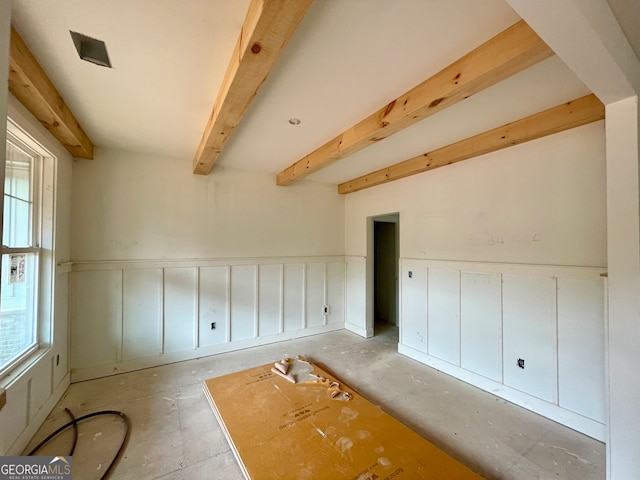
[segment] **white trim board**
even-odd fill
[[[606,434],[605,425],[571,411],[549,403],[517,390],[441,360],[406,346],[399,344],[398,352],[444,373],[452,376],[472,385],[559,423],[601,441],[605,440]]]
[[[605,286],[601,268],[461,262],[411,259],[401,259],[400,299],[401,311],[399,352],[464,381],[600,440],[605,439],[606,406],[605,401]]]
[[[345,328],[345,257],[326,257],[301,257],[183,261],[99,262],[87,264],[71,272],[71,350],[72,382],[195,358]]]
[[[280,333],[273,335],[226,343],[159,355],[133,359],[128,361],[119,362],[71,370],[71,383],[79,382],[143,369],[191,360],[223,353],[248,349],[254,347],[282,342],[286,341],[344,329],[344,324],[331,324],[289,332]]]

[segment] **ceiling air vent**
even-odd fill
[[[92,38],[76,32],[70,31],[75,47],[81,59],[105,67],[112,68],[107,52],[105,43],[100,40]]]

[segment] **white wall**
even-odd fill
[[[150,156],[96,147],[94,161],[80,161],[74,164],[72,257],[74,261],[71,286],[72,364],[74,381],[186,359],[343,328],[345,319],[344,200],[334,186],[309,182],[286,188],[276,186],[274,176],[218,167],[208,176],[192,175],[189,160]],[[329,314],[323,315],[323,306],[329,305]]]
[[[470,160],[348,195],[346,202],[346,255],[366,255],[366,219],[370,216],[396,211],[400,212],[400,257],[431,259],[579,266],[606,266],[606,222],[604,121],[591,124]]]
[[[52,174],[54,181],[44,185],[45,202],[55,205],[55,236],[53,252],[49,240],[43,244],[43,259],[48,258],[52,252],[54,257],[44,264],[44,271],[53,274],[53,287],[40,292],[41,309],[52,319],[52,329],[44,328],[44,345],[25,365],[18,368],[8,377],[1,380],[0,385],[7,389],[7,404],[0,412],[0,455],[19,455],[70,384],[68,310],[68,288],[70,267],[66,264],[70,259],[70,219],[72,158],[35,118],[13,97],[9,96],[8,116],[31,135],[35,140],[56,157],[55,165],[51,164],[46,168],[56,168]],[[50,195],[55,192],[55,199]]]
[[[346,201],[346,252],[349,258],[361,258],[367,252],[367,217],[399,211],[401,274],[401,352],[471,383],[599,438],[604,438],[604,286],[599,274],[607,269],[604,122],[597,122],[521,145],[349,195]],[[361,308],[348,310],[348,329],[368,331],[371,321],[367,314],[366,293],[360,293]],[[594,378],[585,383],[573,382],[577,354],[589,348]],[[347,279],[353,291],[364,290],[367,274],[365,270]],[[596,403],[576,402],[577,397],[586,391]],[[519,355],[529,362],[524,370],[516,366]],[[523,342],[524,335],[538,342]],[[567,336],[567,330],[575,330],[575,336]],[[477,352],[491,352],[490,358]],[[596,295],[595,301],[581,302]]]
[[[161,259],[336,255],[344,255],[344,198],[337,194],[335,186],[307,181],[287,188],[276,186],[273,175],[246,172],[239,170],[215,168],[209,176],[198,176],[191,173],[190,160],[145,155],[96,147],[93,161],[80,161],[74,164],[72,256],[75,261]]]

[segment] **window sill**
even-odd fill
[[[9,371],[4,374],[0,380],[0,391],[5,391],[25,378],[33,368],[41,362],[51,350],[51,346],[44,346],[39,348]]]

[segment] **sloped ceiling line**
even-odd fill
[[[10,46],[9,90],[51,133],[69,152],[73,157],[91,159],[93,158],[93,144],[76,119],[50,80],[16,30],[12,27]]]
[[[600,120],[605,118],[604,105],[592,94],[538,113],[480,134],[423,154],[343,183],[338,186],[338,193],[347,194],[431,170],[546,136]]]
[[[361,150],[410,126],[515,74],[552,56],[553,52],[524,21],[519,21],[433,76],[378,110],[325,144],[288,167],[277,175],[276,184],[283,186],[290,185],[335,162]]]
[[[252,0],[239,37],[209,119],[206,126],[193,162],[193,173],[204,175],[209,173],[234,129],[239,123],[257,92],[275,64],[281,53],[314,0]]]

